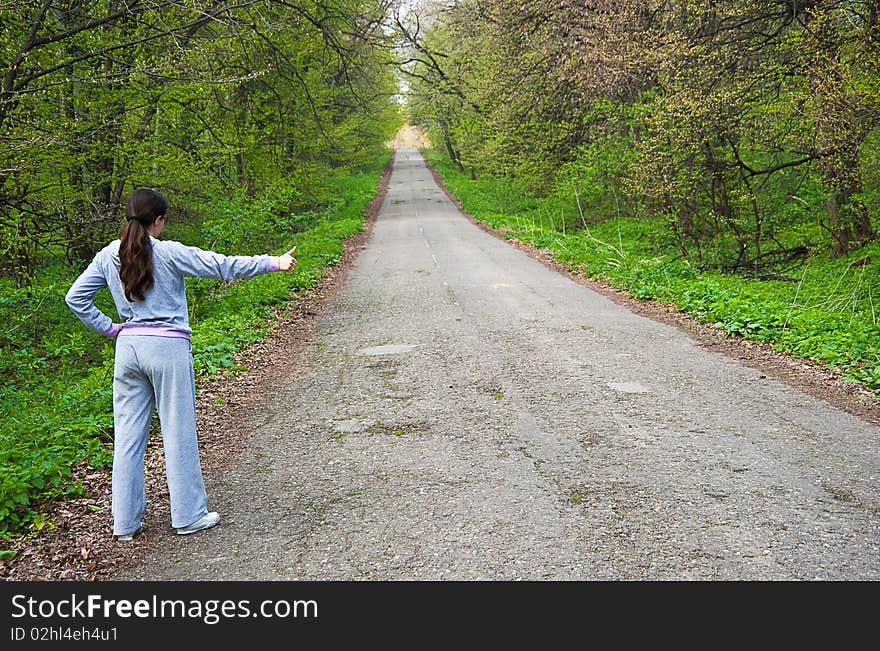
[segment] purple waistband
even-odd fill
[[[118,336],[135,335],[142,335],[190,339],[190,335],[188,332],[166,326],[152,326],[142,325],[140,326],[127,326],[123,327]]]

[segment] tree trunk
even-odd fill
[[[867,208],[859,197],[862,189],[857,156],[855,170],[852,163],[853,157],[841,157],[823,164],[823,180],[830,193],[826,201],[830,231],[834,241],[832,255],[836,257],[843,256],[876,237]]]
[[[460,158],[451,141],[448,135],[444,133],[444,143],[451,161],[460,172],[464,172],[464,168],[460,160]]]
[[[862,185],[859,152],[866,138],[873,128],[874,111],[868,110],[858,92],[849,87],[850,71],[849,64],[841,58],[841,37],[831,15],[819,8],[811,8],[807,13],[812,33],[814,51],[810,65],[809,77],[812,94],[817,99],[814,110],[816,139],[819,151],[825,152],[820,164],[824,188],[829,193],[826,202],[828,228],[833,240],[832,256],[842,256],[875,238],[868,211],[861,198]]]

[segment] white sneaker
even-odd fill
[[[219,523],[220,519],[220,515],[216,512],[208,512],[205,516],[186,526],[176,529],[176,533],[180,535],[185,535],[197,532],[198,531],[212,527]]]
[[[132,541],[134,536],[142,532],[142,526],[135,531],[129,534],[127,534],[116,536],[117,541],[122,542],[128,542]]]

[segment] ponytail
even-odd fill
[[[162,195],[155,191],[146,189],[138,189],[130,194],[126,203],[126,211],[127,223],[120,233],[120,243],[119,252],[120,262],[119,275],[122,282],[126,299],[144,301],[145,293],[154,285],[152,251],[148,229],[160,216],[164,216],[167,209],[167,202]]]

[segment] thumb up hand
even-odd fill
[[[295,246],[284,254],[279,257],[279,271],[288,271],[292,270],[295,266],[297,261],[293,256],[295,252],[297,247]]]

